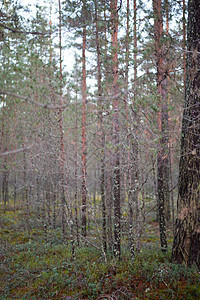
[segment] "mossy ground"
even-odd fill
[[[165,254],[161,253],[159,249],[159,242],[158,225],[156,221],[149,221],[143,236],[141,252],[136,256],[134,261],[131,261],[125,237],[123,243],[122,260],[119,262],[108,256],[108,260],[106,263],[101,251],[89,244],[76,247],[75,254],[76,258],[74,260],[71,253],[71,246],[70,242],[62,243],[60,231],[48,231],[48,238],[49,242],[46,242],[43,230],[40,227],[32,229],[28,235],[24,225],[24,216],[23,211],[9,209],[4,213],[0,209],[0,299],[119,299],[200,299],[200,274],[195,268],[190,269],[183,266],[175,265],[170,262],[170,251]],[[172,241],[172,234],[169,226],[168,232],[169,240],[169,246]],[[95,238],[94,231],[91,235]]]

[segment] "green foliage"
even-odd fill
[[[72,260],[70,247],[63,244],[50,243],[46,244],[37,242],[37,240],[19,243],[13,242],[8,238],[10,242],[6,243],[1,236],[1,254],[3,258],[0,270],[0,278],[1,287],[0,294],[3,299],[15,298],[26,299],[60,299],[64,297],[72,297],[68,299],[96,299],[101,296],[109,295],[115,299],[128,299],[136,297],[139,299],[152,299],[153,294],[155,299],[182,299],[194,299],[199,297],[200,293],[199,285],[200,279],[198,272],[194,269],[189,269],[184,266],[174,265],[170,262],[170,253],[164,254],[153,247],[145,248],[136,257],[133,263],[124,252],[121,263],[111,259],[106,263],[102,260],[100,251],[88,246],[81,247],[76,249],[76,261]],[[10,231],[11,222],[6,214],[0,221],[8,228],[4,230],[5,234],[13,236],[13,229]]]
[[[69,299],[100,299],[103,297],[113,297],[113,299],[195,299],[199,298],[200,292],[199,286],[200,281],[199,271],[194,268],[187,268],[183,265],[176,265],[171,263],[171,255],[170,251],[164,254],[158,250],[158,241],[154,240],[155,230],[155,221],[150,222],[146,230],[142,248],[139,254],[137,254],[133,262],[129,257],[129,253],[125,244],[122,250],[122,260],[119,262],[108,256],[108,262],[104,261],[101,251],[87,244],[80,246],[75,249],[75,259],[73,259],[71,252],[71,245],[62,243],[58,229],[54,231],[54,236],[49,243],[45,243],[44,231],[40,228],[31,229],[29,236],[25,229],[21,227],[23,215],[20,210],[12,211],[8,211],[0,214],[0,222],[1,226],[0,237],[0,297],[3,299],[11,299],[15,298],[26,299],[61,299],[65,297],[69,297]]]

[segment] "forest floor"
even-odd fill
[[[72,256],[70,243],[62,243],[60,231],[48,231],[46,237],[40,226],[34,228],[32,219],[29,220],[32,228],[29,235],[25,229],[25,214],[22,210],[9,207],[6,212],[3,212],[3,207],[0,206],[0,299],[63,299],[67,300],[78,299],[108,299],[112,300],[131,299],[200,299],[200,274],[198,270],[194,268],[187,268],[184,266],[172,264],[170,260],[171,255],[170,250],[164,254],[159,250],[159,242],[158,225],[155,220],[149,220],[145,227],[145,231],[142,236],[140,253],[136,255],[134,262],[130,259],[128,243],[123,236],[122,257],[120,262],[108,256],[107,263],[105,260],[100,249],[95,248],[90,244],[80,246],[75,248],[75,260]],[[172,240],[172,231],[170,225],[167,232],[168,238],[169,250],[171,248]],[[97,240],[95,245],[99,245]]]

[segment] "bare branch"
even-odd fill
[[[7,152],[0,153],[0,157],[9,155],[18,153],[22,152],[27,151],[34,146],[32,145],[34,144],[21,148],[11,151],[7,151]]]
[[[86,241],[86,242],[90,244],[94,247],[99,250],[101,250],[98,246],[90,241],[82,235],[79,233],[79,236]]]
[[[118,9],[117,8],[117,12],[121,9],[122,5],[122,0],[120,1],[120,5]]]
[[[16,94],[14,93],[1,90],[0,89],[0,94],[2,95],[6,95],[14,97],[30,103],[34,105],[38,106],[42,108],[49,109],[61,109],[66,108],[66,105],[54,105],[47,103],[44,104],[36,101],[32,99],[25,96]]]

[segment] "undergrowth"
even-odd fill
[[[20,218],[15,214],[10,212],[0,215],[0,299],[95,299],[200,299],[200,276],[198,271],[194,268],[187,268],[183,265],[176,265],[171,263],[170,251],[165,254],[159,251],[158,243],[156,245],[155,236],[151,244],[151,238],[154,224],[145,234],[144,242],[140,253],[136,255],[133,262],[129,256],[128,247],[123,246],[122,258],[120,262],[113,259],[111,255],[108,258],[106,263],[103,257],[101,251],[90,245],[84,245],[76,247],[74,260],[71,251],[71,246],[69,242],[63,243],[61,239],[61,235],[59,231],[53,235],[49,234],[52,237],[50,243],[46,243],[43,232],[40,228],[36,229],[32,229],[29,235],[26,231],[20,224]]]

